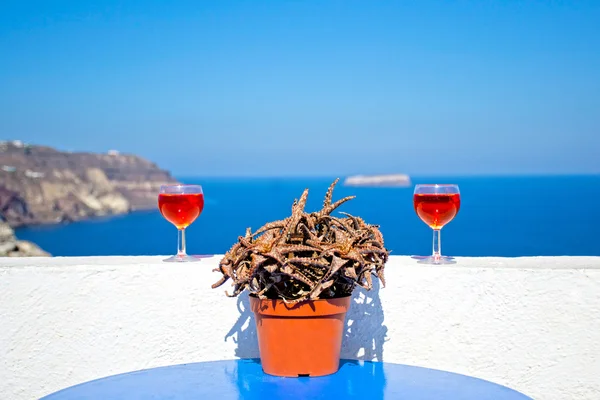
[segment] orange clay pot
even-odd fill
[[[261,363],[264,372],[271,375],[288,377],[311,376],[321,376],[335,373],[339,368],[342,337],[345,323],[345,316],[350,306],[350,297],[331,299],[322,299],[303,302],[292,305],[284,303],[283,300],[261,299],[250,295],[250,306],[255,315]]]

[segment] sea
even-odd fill
[[[432,252],[432,231],[417,216],[411,203],[415,183],[457,183],[461,193],[461,207],[456,217],[441,231],[442,254],[454,256],[498,256],[507,257],[530,256],[600,256],[600,238],[597,233],[600,222],[600,176],[434,177],[412,177],[412,187],[344,187],[342,178],[334,192],[334,200],[350,195],[357,196],[337,209],[361,217],[368,223],[379,225],[385,240],[385,245],[393,255],[426,255]],[[183,183],[202,184],[205,197],[205,206],[201,215],[186,231],[188,254],[224,254],[250,226],[254,231],[267,222],[284,218],[290,215],[292,205],[306,187],[310,190],[306,211],[320,210],[326,190],[334,178],[182,178]],[[177,233],[175,228],[162,217],[158,210],[151,210],[67,224],[31,226],[16,229],[17,238],[33,241],[54,256],[138,255],[173,255],[177,248]]]

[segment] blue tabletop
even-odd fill
[[[418,367],[386,363],[342,360],[340,370],[335,374],[323,377],[301,378],[282,378],[263,374],[259,359],[234,360],[185,364],[144,370],[112,376],[80,384],[46,396],[42,400],[68,400],[123,399],[134,400],[151,399],[155,400],[212,399],[220,400],[239,399],[259,400],[292,399],[296,400],[309,399],[400,399],[503,400],[532,399],[511,389],[486,381],[458,374]]]

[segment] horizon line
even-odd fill
[[[407,175],[410,179],[417,178],[431,178],[435,177],[444,178],[523,178],[550,177],[600,177],[600,172],[557,173],[504,173],[470,174],[414,174],[392,173],[370,174],[320,174],[316,175],[312,174],[303,175],[299,174],[279,175],[258,174],[256,175],[222,175],[218,174],[212,175],[198,175],[176,174],[171,173],[172,176],[179,179],[190,178],[195,179],[199,178],[210,179],[332,179],[339,178],[340,180],[348,177],[361,175],[362,176],[399,175]]]

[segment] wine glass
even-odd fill
[[[196,256],[191,256],[186,254],[185,230],[202,212],[204,205],[204,197],[201,185],[191,185],[177,184],[175,185],[165,185],[161,186],[158,198],[158,206],[160,211],[164,218],[175,226],[178,231],[178,249],[177,254],[164,260],[168,262],[181,262],[200,261],[202,257]]]
[[[441,256],[441,229],[456,216],[460,208],[460,192],[457,184],[419,184],[415,186],[413,200],[415,210],[420,219],[433,229],[433,252],[431,256],[414,256],[411,258],[418,259],[418,263],[429,264],[452,264],[456,262],[453,257]]]

